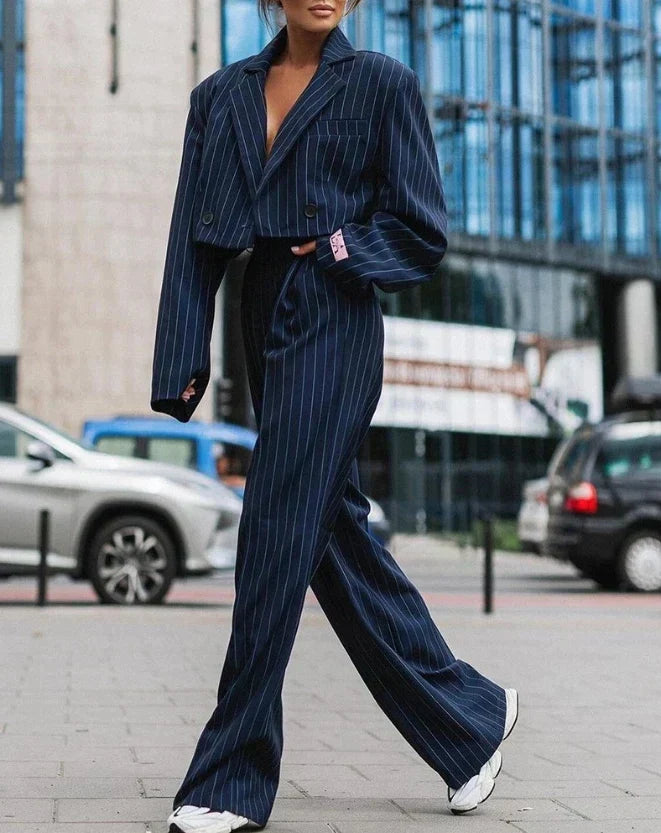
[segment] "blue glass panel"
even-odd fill
[[[361,16],[360,30],[365,33],[366,41],[364,47],[390,55],[413,67],[412,52],[411,27],[411,10],[408,0],[363,0],[359,12]]]
[[[223,66],[254,54],[261,50],[285,21],[284,14],[271,12],[272,29],[266,26],[258,14],[255,0],[225,0],[222,4],[221,62]],[[351,14],[339,25],[354,44],[356,27],[355,14]]]
[[[652,83],[655,83],[655,110],[656,132],[661,135],[661,40],[654,39],[654,74]]]
[[[17,164],[17,173],[18,179],[22,179],[24,175],[24,152],[25,118],[25,54],[22,48],[17,53],[16,82],[16,120],[15,129]]]
[[[524,239],[541,239],[545,237],[545,186],[543,146],[543,126],[541,122],[532,122],[503,115],[497,121],[496,192],[498,232],[501,237]]]
[[[24,39],[25,23],[25,5],[24,0],[16,0],[16,13],[17,17],[16,24],[16,34],[17,40],[21,41]]]
[[[604,58],[604,80],[606,115],[606,125],[633,132],[643,131],[646,126],[646,88],[644,44],[640,35],[606,26],[604,32],[605,53]]]
[[[24,36],[25,1],[26,0],[12,0],[15,6],[16,22],[16,37],[17,41],[22,41]],[[3,19],[3,8],[4,0],[0,0],[0,44],[4,36],[3,29],[4,22]]]
[[[642,140],[623,139],[615,136],[609,136],[607,142],[607,167],[608,175],[606,217],[606,231],[608,248],[619,253],[635,255],[645,254],[648,250],[646,229],[645,146]]]
[[[642,0],[603,0],[604,4],[604,17],[617,21],[625,25],[641,28],[643,24],[643,4]]]
[[[598,299],[595,280],[591,275],[574,270],[535,266],[502,260],[495,263],[477,256],[462,257],[460,262],[449,257],[442,264],[443,280],[427,282],[419,288],[422,303],[409,310],[404,306],[397,314],[431,320],[508,327],[519,333],[540,335],[552,339],[596,338],[598,334]],[[407,300],[412,298],[414,293],[407,294]]]
[[[358,47],[358,32],[357,13],[353,12],[342,22],[341,27],[351,42]]]
[[[570,118],[587,125],[598,126],[598,92],[596,58],[596,32],[594,24],[588,21],[563,15],[553,15],[551,22],[551,67],[553,87],[553,110],[556,114]]]
[[[360,30],[364,32],[365,40],[364,48],[368,48],[375,51],[386,52],[385,39],[385,9],[382,3],[369,0],[363,0],[360,11],[361,17]]]
[[[444,181],[450,226],[459,231],[477,235],[489,235],[488,147],[486,118],[483,110],[444,103],[437,110],[435,125],[437,147]]]
[[[656,239],[657,256],[661,256],[661,144],[657,144],[656,151],[657,156],[656,167],[656,176],[657,178],[655,191],[655,195],[657,203],[657,241]]]
[[[25,72],[25,58],[22,43],[24,28],[24,0],[13,0],[16,5],[16,40],[21,46],[16,53],[16,69],[15,92],[16,119],[15,126],[16,156],[17,178],[22,179],[24,175],[24,161],[23,156],[24,146]],[[2,145],[3,141],[4,129],[1,104],[3,95],[4,83],[2,68],[2,43],[3,33],[1,24],[3,17],[3,0],[0,0],[0,174],[1,176],[4,156]]]
[[[480,0],[462,8],[456,7],[448,8],[447,3],[437,1],[433,8],[433,19],[432,90],[438,94],[460,97],[475,101],[484,101],[487,95],[486,74],[487,41],[486,30],[486,4]]]
[[[432,87],[433,70],[432,73],[432,78],[428,78],[428,63],[427,59],[428,53],[428,18],[424,4],[418,3],[413,6],[410,16],[411,22],[411,65],[418,75],[422,86],[425,90]]]
[[[409,65],[413,64],[412,58],[410,12],[408,0],[382,0],[385,31],[385,52],[403,62]]]
[[[494,0],[494,59],[498,69],[493,78],[495,100],[503,105],[528,111],[535,114],[541,114],[543,110],[542,37],[542,22],[540,6],[532,3],[517,3],[512,0]]]
[[[223,66],[258,52],[272,37],[274,33],[267,29],[258,15],[255,0],[233,0],[222,3],[222,25],[221,62]],[[278,27],[277,18],[273,16],[275,31]]]
[[[596,12],[596,0],[551,0],[555,5],[564,7],[580,13],[582,14],[595,16]]]
[[[553,158],[554,169],[552,202],[553,216],[553,235],[556,240],[572,244],[590,243],[597,244],[601,238],[601,223],[597,132],[559,128],[555,130]]]

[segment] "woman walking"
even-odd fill
[[[280,0],[287,22],[261,52],[220,69],[193,89],[171,227],[156,332],[151,407],[187,422],[207,387],[210,373],[209,346],[215,295],[228,260],[247,247],[253,249],[242,281],[241,320],[250,389],[259,434],[246,480],[239,534],[231,634],[217,692],[217,705],[203,729],[168,820],[170,833],[220,833],[266,826],[277,792],[283,743],[282,683],[309,586],[375,700],[409,743],[446,783],[449,806],[455,814],[472,810],[490,794],[502,762],[499,746],[512,729],[518,713],[518,697],[454,656],[433,621],[423,599],[390,554],[368,531],[369,504],[359,487],[357,457],[381,393],[383,374],[383,320],[375,286],[392,293],[433,278],[446,249],[446,212],[436,150],[416,74],[406,65],[378,52],[355,50],[337,25],[361,0]],[[260,0],[264,14],[272,2]]]

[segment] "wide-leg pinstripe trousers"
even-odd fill
[[[359,489],[357,455],[380,397],[383,375],[383,319],[377,296],[352,294],[322,271],[313,253],[298,257],[289,250],[292,238],[258,238],[244,275],[241,314],[249,384],[258,426],[258,437],[247,476],[239,533],[231,634],[217,692],[217,705],[201,733],[189,768],[173,802],[229,810],[265,826],[278,788],[283,740],[282,685],[309,585],[371,694],[404,737],[449,786],[457,788],[477,772],[502,741],[506,708],[505,690],[462,660],[456,659],[434,623],[422,597],[386,549],[368,533],[369,503]]]

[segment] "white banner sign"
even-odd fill
[[[372,425],[534,436],[546,436],[554,422],[570,430],[584,418],[599,419],[603,414],[601,360],[601,349],[595,341],[571,339],[550,339],[531,333],[519,333],[506,329],[384,316],[385,333],[383,390]]]

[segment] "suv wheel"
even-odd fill
[[[87,557],[87,573],[101,602],[127,605],[160,603],[168,592],[176,572],[176,559],[175,548],[171,538],[161,524],[146,516],[136,515],[121,515],[112,519],[101,526],[92,539]]]
[[[650,530],[641,530],[629,536],[623,544],[619,556],[618,567],[621,578],[629,588],[639,591],[653,592],[661,590],[661,536],[658,532]]]

